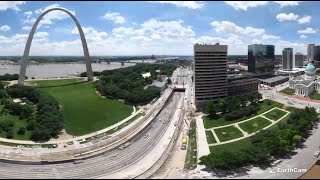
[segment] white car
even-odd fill
[[[275,161],[270,165],[274,166],[282,162],[282,160],[280,159]]]
[[[320,153],[320,150],[316,151],[313,155],[315,158],[319,158],[318,157]]]

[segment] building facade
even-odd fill
[[[274,46],[272,45],[252,44],[254,45],[248,45],[248,71],[252,73],[255,73],[261,75],[273,74],[274,72],[274,62],[275,58],[274,51]]]
[[[314,55],[313,59],[314,57],[313,63],[316,67],[320,67],[320,46],[314,46]]]
[[[257,78],[252,78],[248,79],[243,79],[231,81],[228,82],[228,96],[241,96],[249,94],[254,92],[258,92],[258,90],[259,82]]]
[[[282,52],[282,69],[285,70],[292,70],[293,68],[293,49],[291,48],[284,48],[284,50]]]
[[[314,60],[314,48],[315,44],[310,44],[308,45],[307,54],[307,61],[309,62],[313,62]]]
[[[320,90],[320,79],[317,79],[316,70],[315,66],[311,63],[309,63],[305,69],[305,74],[304,76],[292,77],[290,78],[289,83],[289,87],[293,89],[295,89],[295,95],[304,96],[308,96],[312,94],[315,90],[319,92]]]
[[[209,45],[195,44],[194,47],[194,76],[195,98],[195,104],[198,109],[203,109],[209,101],[216,101],[222,98],[227,97],[228,93],[227,67],[227,55],[228,45],[221,45],[217,44],[213,45]]]
[[[304,64],[303,59],[304,57],[302,56],[304,55],[298,52],[295,54],[295,67],[299,68],[303,67],[303,62]]]

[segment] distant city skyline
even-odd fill
[[[76,16],[82,26],[88,42],[90,56],[132,56],[161,55],[192,56],[194,43],[200,43],[228,45],[228,55],[247,55],[249,44],[269,44],[275,46],[275,55],[281,55],[283,48],[293,48],[293,53],[300,52],[306,56],[308,44],[320,44],[320,39],[315,35],[319,32],[320,17],[316,8],[320,6],[320,2],[285,1],[281,2],[254,1],[250,2],[230,1],[211,2],[195,1],[181,1],[125,2],[26,2],[22,1],[10,2],[0,2],[0,15],[2,19],[0,25],[0,56],[21,56],[30,30],[35,20],[43,11],[56,7],[61,7],[69,10]],[[78,33],[72,20],[62,12],[52,12],[43,19],[32,44],[30,56],[79,56],[83,54]]]

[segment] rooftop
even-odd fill
[[[275,82],[289,78],[290,77],[284,76],[273,76],[275,77],[265,78],[262,79],[260,77],[259,80],[267,83],[271,83]]]

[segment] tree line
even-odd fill
[[[9,74],[7,73],[3,75],[0,75],[0,81],[7,81],[18,80],[19,76],[18,74]],[[27,75],[25,78],[26,79],[28,79]]]
[[[256,166],[260,166],[269,165],[273,160],[284,157],[289,156],[292,151],[300,145],[301,145],[304,140],[309,137],[311,131],[319,121],[318,114],[315,108],[311,107],[305,107],[305,109],[300,109],[293,112],[290,117],[287,121],[283,121],[278,124],[279,128],[274,128],[266,130],[261,131],[250,138],[251,145],[238,151],[234,151],[226,150],[222,152],[212,153],[207,156],[203,156],[200,163],[209,167],[213,169],[218,169],[228,171],[235,170],[246,167],[252,165]]]
[[[142,105],[148,103],[153,99],[160,96],[160,90],[156,88],[150,87],[146,89],[144,87],[152,83],[156,79],[159,74],[157,70],[161,69],[161,75],[166,75],[171,76],[176,67],[171,65],[147,64],[137,64],[137,65],[125,68],[110,70],[106,70],[101,72],[99,77],[99,81],[95,82],[95,89],[103,95],[111,99],[123,99],[125,103],[129,104],[138,105]],[[143,78],[142,74],[150,71],[151,77]]]

